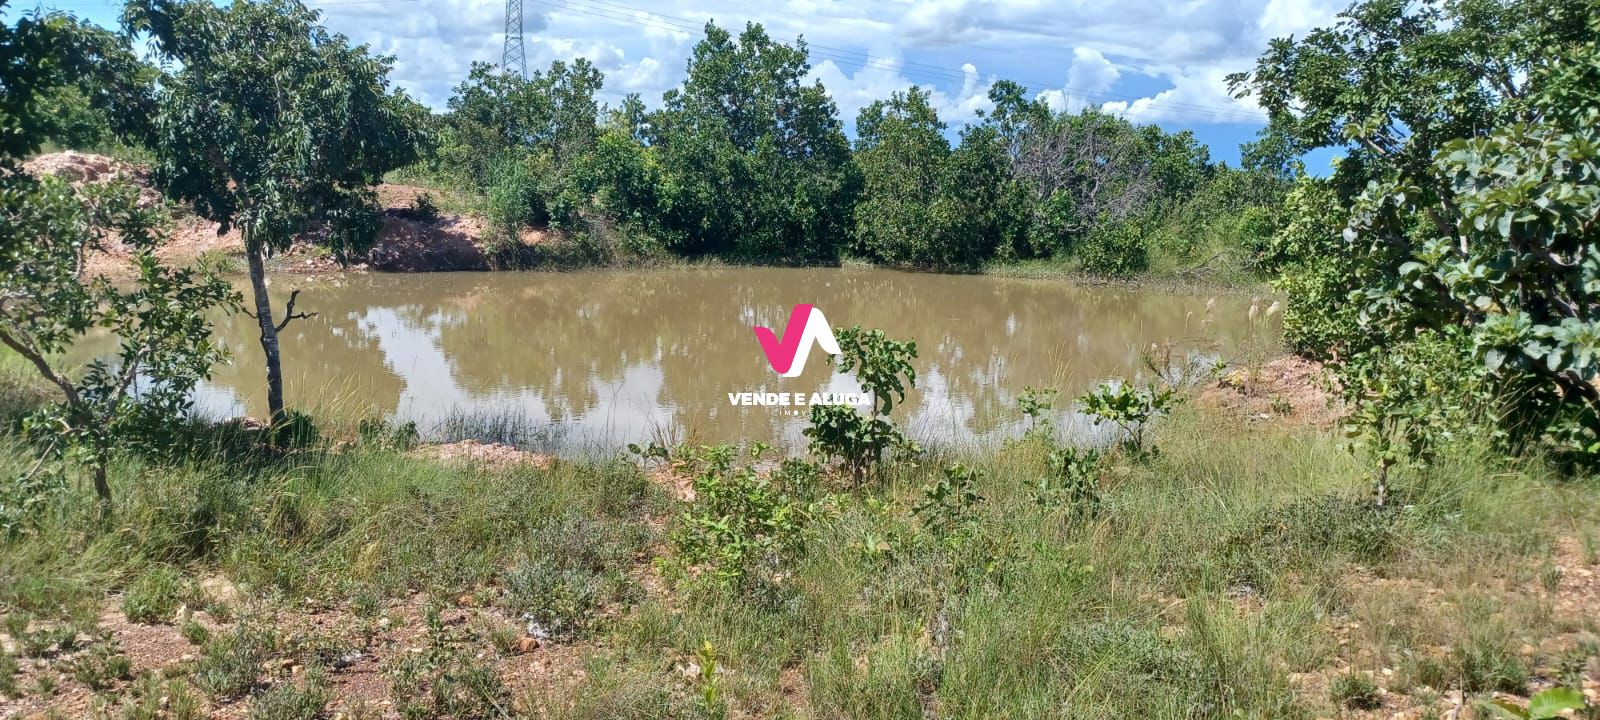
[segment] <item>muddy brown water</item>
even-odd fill
[[[1024,426],[1017,399],[1027,386],[1060,389],[1053,414],[1060,433],[1091,432],[1070,399],[1107,377],[1151,375],[1144,361],[1153,344],[1170,345],[1178,358],[1234,357],[1276,341],[1270,321],[1248,319],[1251,296],[1181,293],[1120,286],[1088,286],[1062,281],[910,273],[866,268],[675,268],[654,270],[535,273],[354,274],[316,278],[274,277],[279,313],[290,289],[301,289],[298,308],[318,316],[291,323],[282,335],[287,400],[291,407],[416,422],[425,436],[443,440],[475,435],[568,454],[614,450],[630,442],[763,440],[794,449],[804,445],[805,408],[731,405],[729,392],[855,392],[860,386],[832,369],[822,351],[813,349],[800,377],[782,378],[770,367],[752,326],[769,327],[781,339],[793,304],[811,303],[835,326],[881,328],[894,338],[916,340],[918,382],[893,417],[923,443],[964,445],[994,442],[1020,433]],[[264,368],[253,320],[235,315],[221,318],[216,332],[232,356],[197,393],[197,407],[209,416],[265,415]]]

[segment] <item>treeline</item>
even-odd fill
[[[1057,258],[1095,275],[1130,276],[1148,270],[1154,256],[1192,265],[1224,253],[1239,267],[1252,267],[1272,234],[1289,174],[1285,162],[1250,148],[1244,170],[1211,161],[1208,149],[1188,133],[1137,125],[1092,108],[1073,113],[1055,111],[1012,82],[999,82],[990,90],[995,109],[962,131],[953,146],[926,90],[914,86],[871,104],[855,119],[856,140],[848,140],[836,106],[820,83],[806,81],[810,69],[805,42],[779,43],[754,23],[737,35],[710,23],[688,62],[685,80],[650,111],[636,95],[609,109],[595,99],[605,79],[588,61],[557,62],[525,79],[479,63],[455,90],[447,112],[434,118],[434,142],[424,154],[419,174],[482,195],[499,237],[511,240],[521,228],[548,225],[565,231],[583,251],[721,258],[739,262],[811,264],[853,259],[887,265],[939,269],[969,269],[995,262]]]

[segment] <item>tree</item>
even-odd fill
[[[454,155],[452,167],[471,181],[480,182],[496,162],[509,153],[547,157],[554,167],[563,171],[592,152],[598,133],[597,118],[601,111],[593,96],[603,85],[603,74],[581,57],[571,64],[555,60],[546,71],[536,71],[526,79],[486,63],[473,63],[468,80],[457,86],[449,103],[448,126],[452,134],[447,151]]]
[[[693,49],[683,86],[665,93],[662,109],[649,116],[647,139],[664,175],[659,223],[672,249],[687,255],[729,255],[751,260],[809,262],[833,260],[849,235],[857,182],[835,106],[820,83],[803,83],[810,69],[805,42],[788,45],[773,41],[758,24],[750,24],[736,39],[727,31],[708,22],[703,40]]]
[[[161,209],[139,207],[137,190],[124,183],[88,185],[80,193],[58,178],[45,178],[25,192],[11,188],[0,195],[4,223],[31,238],[13,254],[10,269],[0,277],[0,342],[18,353],[61,393],[60,401],[27,420],[28,432],[51,437],[56,449],[79,454],[92,468],[96,493],[105,504],[112,500],[106,470],[115,450],[162,436],[190,408],[190,392],[223,354],[210,338],[209,309],[236,301],[230,285],[207,271],[168,269],[154,254],[163,237],[154,231]],[[132,285],[86,274],[85,257],[103,249],[111,236],[133,249],[137,276]],[[88,334],[109,331],[120,340],[115,364],[96,359],[76,379],[60,362],[59,355]]]
[[[1053,111],[1042,99],[1025,100],[1025,90],[1013,82],[999,82],[989,91],[995,106],[988,125],[996,133],[1010,161],[1011,175],[1027,193],[1030,212],[1029,244],[1018,251],[1027,255],[1070,254],[1091,231],[1116,234],[1114,225],[1176,205],[1193,195],[1212,172],[1207,149],[1186,132],[1169,135],[1156,126],[1138,127],[1123,119],[1089,107],[1075,113]]]
[[[1009,244],[1018,224],[1007,159],[992,129],[977,127],[964,130],[960,146],[953,150],[944,136],[945,127],[930,104],[930,92],[914,86],[907,91],[894,93],[888,101],[876,101],[862,110],[857,121],[857,162],[863,178],[863,191],[854,212],[859,253],[883,263],[941,268],[971,268],[991,259],[997,247]]]
[[[1588,463],[1600,456],[1600,397],[1594,382],[1600,363],[1600,258],[1595,228],[1600,199],[1600,139],[1593,130],[1600,108],[1593,91],[1600,78],[1600,4],[1591,0],[1459,0],[1418,3],[1371,0],[1352,6],[1333,27],[1314,31],[1301,41],[1276,40],[1252,73],[1232,77],[1235,89],[1256,94],[1270,114],[1272,133],[1299,149],[1340,145],[1348,152],[1324,191],[1301,195],[1310,202],[1291,206],[1286,272],[1279,286],[1290,290],[1287,330],[1322,342],[1311,351],[1344,350],[1347,378],[1376,403],[1357,415],[1374,418],[1365,432],[1380,450],[1401,422],[1423,428],[1417,407],[1435,407],[1440,387],[1385,393],[1404,384],[1383,372],[1421,373],[1416,364],[1381,362],[1422,343],[1459,342],[1458,354],[1477,353],[1497,386],[1475,404],[1496,428],[1531,430]],[[1406,441],[1416,448],[1429,439],[1411,431]],[[1410,353],[1448,358],[1451,352]]]
[[[372,55],[319,25],[319,14],[292,0],[239,0],[224,8],[202,0],[132,0],[125,10],[124,23],[130,32],[148,32],[168,69],[161,79],[154,142],[154,179],[170,196],[192,202],[196,212],[229,228],[236,225],[242,230],[252,287],[253,305],[267,367],[268,402],[273,424],[285,417],[278,331],[295,319],[309,316],[296,310],[294,293],[277,321],[267,291],[265,258],[289,247],[297,235],[313,229],[341,262],[369,247],[379,224],[372,189],[386,172],[414,161],[420,137],[422,109],[399,91],[390,91],[387,76],[393,58]]]
[[[46,100],[67,91],[88,98],[114,118],[111,129],[133,138],[146,129],[150,73],[134,58],[125,40],[64,15],[36,15],[0,27],[0,254],[0,343],[15,351],[61,394],[60,400],[27,420],[28,431],[52,438],[52,449],[82,456],[92,468],[96,494],[108,505],[112,497],[106,473],[113,452],[168,427],[187,409],[189,390],[207,374],[220,352],[210,341],[204,311],[233,297],[228,285],[205,273],[170,270],[159,263],[153,251],[162,238],[152,230],[160,209],[140,206],[135,189],[123,184],[92,185],[79,192],[57,178],[36,178],[20,170],[20,160],[63,127]],[[86,275],[85,259],[114,236],[134,250],[138,275],[131,285]],[[59,363],[60,353],[89,333],[110,331],[121,340],[116,363],[96,360],[77,378]]]
[[[43,140],[68,134],[70,117],[61,113],[54,102],[64,95],[85,98],[89,105],[106,110],[111,130],[133,139],[141,139],[148,128],[152,70],[139,62],[124,39],[64,14],[34,14],[20,18],[13,24],[0,23],[0,189],[16,202],[30,197],[35,190],[34,179],[18,171],[21,160],[38,150]],[[32,239],[18,225],[0,225],[0,272],[10,269],[17,246]],[[0,15],[5,12],[7,0],[0,0]]]

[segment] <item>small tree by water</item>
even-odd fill
[[[387,83],[392,58],[372,55],[319,25],[320,14],[293,0],[239,1],[223,8],[198,0],[169,3],[135,0],[126,7],[125,23],[130,31],[150,33],[161,60],[175,66],[161,78],[153,149],[155,181],[172,196],[191,202],[199,215],[242,231],[251,282],[253,312],[267,366],[268,403],[274,424],[285,417],[279,334],[290,321],[311,316],[295,310],[295,294],[277,320],[267,293],[265,258],[290,247],[296,236],[313,229],[341,262],[367,249],[380,225],[372,187],[384,173],[415,161],[423,109]]]

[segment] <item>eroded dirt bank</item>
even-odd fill
[[[421,218],[415,210],[418,198],[430,194],[437,198],[440,192],[415,186],[384,183],[375,188],[383,211],[382,226],[372,249],[343,268],[332,255],[314,244],[314,233],[307,234],[288,251],[273,258],[276,271],[311,274],[346,271],[423,272],[489,270],[485,247],[489,223],[480,216],[439,211],[436,218]],[[158,251],[158,256],[169,264],[184,265],[203,259],[224,265],[243,258],[243,238],[237,227],[222,233],[218,224],[195,215],[186,208],[174,206],[167,241]],[[57,175],[76,185],[124,180],[140,187],[141,204],[160,204],[163,198],[151,187],[149,169],[101,155],[67,151],[37,156],[24,164],[25,171],[37,175]],[[88,260],[87,274],[115,277],[131,273],[131,248],[115,241]],[[546,239],[544,231],[524,231],[521,241],[534,245]]]

